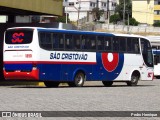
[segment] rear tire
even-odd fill
[[[103,85],[106,87],[111,87],[113,83],[113,81],[102,81]]]
[[[50,88],[54,87],[58,87],[60,83],[58,82],[46,81],[44,83],[46,87]]]
[[[85,79],[85,75],[81,72],[79,72],[75,75],[74,82],[70,82],[67,84],[71,87],[82,87],[84,83]]]
[[[131,77],[131,81],[127,81],[127,85],[130,86],[136,86],[137,85],[139,80],[139,76],[133,75]]]

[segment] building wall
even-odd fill
[[[69,19],[72,21],[77,21],[78,17],[78,10],[79,10],[79,19],[81,19],[85,17],[87,17],[88,13],[88,12],[93,11],[91,10],[97,6],[97,0],[67,0],[65,4],[66,8],[65,6],[65,13],[66,11],[69,15]],[[107,0],[99,0],[98,6],[99,8],[104,10],[106,13],[107,9]],[[113,3],[116,3],[116,0],[109,0],[109,9],[110,11],[114,11],[115,7],[114,5],[116,5]],[[105,20],[106,17],[103,16],[104,17],[100,19],[102,20]],[[69,3],[73,3],[72,5]],[[78,9],[79,7],[80,9]]]
[[[160,5],[155,5],[154,8],[154,21],[160,21]]]
[[[144,24],[148,24],[152,25],[154,22],[154,0],[132,0],[132,17],[134,18],[139,22]]]
[[[65,13],[66,11],[69,15],[69,19],[72,21],[77,21],[78,19],[78,10],[79,12],[79,19],[81,19],[86,16],[87,16],[87,11],[91,11],[95,6],[96,8],[96,0],[91,0],[85,1],[87,0],[82,0],[78,2],[76,1],[78,0],[68,0],[68,4],[69,4],[66,8],[65,6]],[[90,2],[92,2],[94,6],[90,6]],[[74,5],[72,5],[69,3],[72,3],[73,1]]]

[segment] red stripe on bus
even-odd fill
[[[7,64],[96,64],[96,62],[69,62],[55,61],[5,61],[2,63]]]

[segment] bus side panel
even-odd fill
[[[104,68],[103,67],[101,56],[101,53],[97,53],[96,55],[96,59],[97,63],[96,64],[92,66],[93,80],[97,80],[101,81],[102,80],[106,80],[107,77],[105,73],[106,73]]]
[[[61,70],[61,74],[62,78],[61,80],[66,81],[73,81],[76,74],[76,73],[81,71],[82,73],[83,71],[86,76],[86,80],[92,80],[92,65],[88,65],[76,64],[62,64]]]
[[[73,81],[74,79],[74,77],[78,71],[82,71],[84,72],[86,76],[86,80],[92,80],[92,65],[84,65],[68,64],[61,64],[63,65],[57,64],[41,64],[40,66],[39,64],[40,72],[40,80],[45,81],[59,81],[63,82],[68,81]]]
[[[118,78],[122,70],[124,62],[124,54],[122,53],[109,53],[105,52],[103,53],[98,53],[97,56],[97,64],[93,69],[94,73],[93,77],[94,75],[94,79],[105,81],[112,81],[117,79],[117,76]]]
[[[39,79],[43,81],[50,80],[48,81],[53,80],[57,81],[61,80],[60,72],[61,70],[61,65],[57,64],[40,64],[39,66],[40,70],[39,75],[40,73],[39,78]]]

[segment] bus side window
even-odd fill
[[[140,53],[139,42],[139,38],[134,38],[131,37],[127,38],[127,52],[136,53]]]
[[[106,37],[105,40],[104,45],[104,49],[107,51],[111,51],[112,49],[112,42],[111,37]]]
[[[43,47],[43,44],[45,40],[46,34],[42,32],[39,33],[40,46]]]
[[[52,37],[53,41],[52,39],[53,45],[53,49],[58,49],[58,39],[59,35],[57,34],[53,34]]]
[[[126,52],[126,37],[119,37],[119,41],[120,45],[119,48],[120,52]]]
[[[59,41],[58,39],[59,43],[59,49],[64,49],[64,39],[63,34],[59,34]]]
[[[69,49],[69,50],[73,48],[72,43],[73,43],[72,40],[72,35],[68,34],[65,34],[65,49]]]
[[[87,36],[82,36],[82,42],[81,46],[82,50],[87,49]]]
[[[98,44],[97,42],[98,50],[102,51],[100,50],[104,50],[104,37],[98,37]]]
[[[90,49],[92,50],[96,50],[96,41],[95,37],[91,37],[91,35],[89,39],[91,39],[88,41],[92,42],[88,45],[90,45]]]
[[[46,33],[46,39],[44,45],[45,43],[45,48],[49,50],[52,50],[52,44],[51,33]]]
[[[81,45],[80,40],[80,35],[73,35],[73,45],[75,50],[80,50],[80,46],[81,48],[80,43]]]
[[[118,52],[119,50],[119,42],[118,37],[113,37],[113,42],[112,40],[113,44],[112,42],[113,46],[113,50],[114,52]]]
[[[139,45],[139,41],[138,38],[132,38],[132,46],[134,53],[140,53]]]
[[[52,48],[51,38],[51,34],[49,33],[41,32],[39,33],[40,41],[40,47],[47,50],[51,50]]]
[[[132,52],[132,39],[131,38],[127,38],[127,52],[130,52],[128,53]]]

